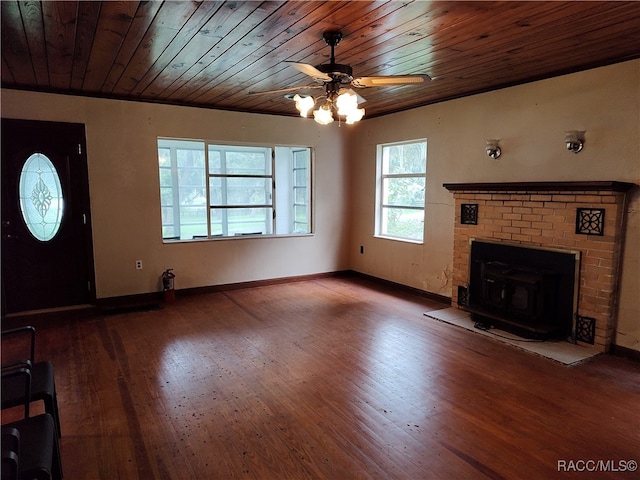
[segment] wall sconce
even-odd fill
[[[500,158],[501,154],[501,149],[498,144],[499,140],[495,139],[491,139],[486,141],[486,152],[488,156],[494,159]]]
[[[582,150],[584,145],[584,131],[571,130],[566,132],[565,137],[565,144],[567,149],[572,152],[576,154]]]

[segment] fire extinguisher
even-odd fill
[[[175,295],[174,282],[175,274],[171,271],[174,269],[168,269],[162,273],[162,279],[164,298],[165,302],[171,302],[175,300]]]

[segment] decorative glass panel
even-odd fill
[[[64,207],[63,194],[58,174],[52,162],[43,153],[34,153],[25,162],[22,169],[19,182],[20,209],[27,228],[36,239],[44,242],[49,241],[55,237],[61,225]]]

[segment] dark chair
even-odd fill
[[[58,437],[61,433],[53,366],[49,361],[35,362],[35,329],[31,326],[2,331],[2,350],[11,350],[10,343],[15,340],[18,344],[27,337],[21,352],[13,352],[14,357],[2,365],[3,372],[6,368],[22,366],[30,370],[30,402],[43,401],[46,413],[53,417]],[[15,376],[3,377],[1,388],[1,409],[14,407],[25,403],[24,395],[25,391],[21,378]]]
[[[24,403],[25,409],[25,418],[2,426],[2,480],[9,480],[43,479],[52,480],[60,480],[62,476],[62,471],[57,431],[53,417],[46,413],[28,418],[29,405],[28,401]],[[20,384],[24,386],[25,390],[22,394],[22,398],[29,398],[30,373],[28,368],[22,367],[5,368],[1,375],[3,380],[10,378],[18,378]]]
[[[2,466],[0,479],[16,479],[18,476],[18,466],[20,451],[20,442],[19,431],[14,427],[2,427],[1,447],[2,457]]]

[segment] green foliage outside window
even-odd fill
[[[419,241],[423,241],[424,223],[424,213],[426,182],[426,141],[387,145],[381,146],[380,176],[381,180],[378,194],[380,199],[379,212],[377,223],[377,233],[383,236]]]

